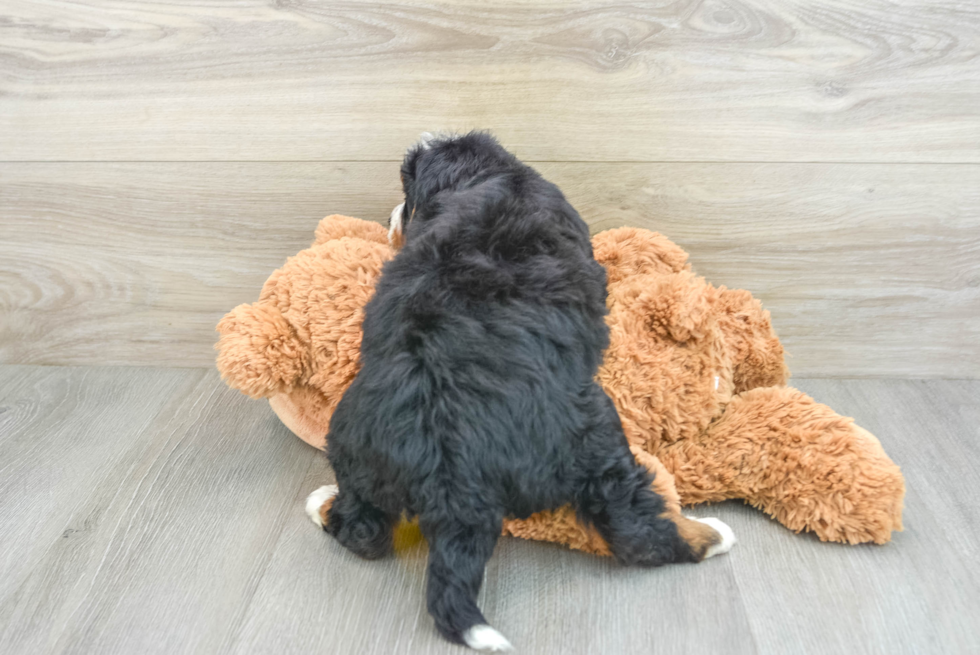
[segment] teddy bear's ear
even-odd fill
[[[316,230],[313,246],[322,244],[328,241],[345,237],[352,237],[384,244],[388,244],[387,230],[381,224],[341,215],[330,215],[321,220]]]
[[[217,366],[225,383],[254,398],[269,397],[282,392],[288,391],[306,375],[309,369],[309,351],[299,340],[293,328],[272,303],[259,302],[240,305],[227,314],[216,326],[221,337],[215,347],[218,351]]]
[[[612,289],[613,300],[641,316],[650,330],[664,337],[668,337],[678,342],[684,342],[705,337],[716,323],[711,301],[715,290],[702,279],[687,270],[675,274],[638,276],[623,282]]]

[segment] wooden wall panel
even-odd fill
[[[181,0],[58,1],[6,0],[0,24],[0,160],[182,160],[394,160],[422,130],[492,128],[523,158],[539,161],[741,161],[980,162],[980,9],[972,2],[805,0],[694,0],[617,4],[576,1],[399,3],[269,2],[200,3]]]
[[[980,361],[980,165],[722,164],[542,163],[537,168],[561,186],[595,231],[622,225],[638,225],[663,232],[689,251],[696,269],[714,283],[749,289],[764,301],[789,351],[794,374],[809,376],[979,377]],[[232,306],[255,299],[264,279],[289,256],[308,245],[319,217],[334,211],[382,221],[399,198],[397,163],[0,163],[0,363],[211,366],[214,323]]]

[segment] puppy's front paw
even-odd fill
[[[325,525],[325,519],[326,511],[322,509],[325,504],[332,501],[339,491],[338,485],[327,485],[319,488],[310,494],[307,498],[305,508],[307,514],[313,523],[322,529]]]

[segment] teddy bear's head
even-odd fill
[[[363,309],[373,293],[376,279],[383,265],[392,255],[385,230],[378,224],[340,216],[330,216],[320,222],[313,245],[292,257],[266,281],[257,302],[236,307],[219,322],[218,367],[226,383],[253,397],[267,397],[279,408],[294,416],[287,424],[309,441],[322,439],[329,416],[358,371]]]
[[[714,287],[693,272],[684,251],[661,234],[634,228],[620,228],[597,234],[593,239],[595,257],[608,271],[610,343],[599,378],[614,399],[631,443],[645,443],[649,452],[657,452],[661,443],[693,438],[723,411],[732,395],[748,388],[784,384],[788,373],[783,363],[783,349],[771,326],[768,314],[748,292]]]

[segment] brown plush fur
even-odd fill
[[[598,378],[617,406],[634,456],[655,474],[654,487],[668,502],[668,513],[691,544],[706,549],[714,533],[682,517],[680,505],[739,498],[767,512],[793,531],[812,531],[822,540],[852,543],[889,541],[893,530],[900,530],[904,480],[873,435],[798,391],[784,386],[788,377],[782,347],[761,304],[746,291],[714,287],[693,273],[685,252],[661,235],[640,229],[620,228],[593,237],[595,256],[608,273],[610,345]],[[332,411],[357,372],[363,310],[383,263],[393,255],[385,230],[379,224],[332,215],[320,222],[313,245],[287,261],[265,284],[258,302],[235,308],[219,322],[218,367],[227,383],[253,397],[268,397],[274,410],[292,431],[314,446],[322,447]],[[504,534],[557,542],[585,551],[608,556],[608,547],[593,529],[580,525],[568,507],[505,523]]]

